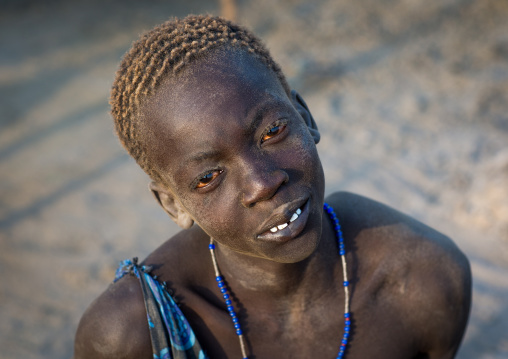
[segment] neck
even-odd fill
[[[244,255],[233,251],[223,246],[216,245],[216,257],[220,271],[225,278],[229,286],[238,298],[244,302],[261,297],[255,293],[263,293],[262,297],[268,301],[288,299],[300,296],[322,295],[323,291],[329,291],[338,286],[335,285],[342,275],[340,260],[337,248],[337,241],[328,216],[324,215],[323,220],[321,239],[315,252],[305,260],[295,263],[279,263],[268,260]]]

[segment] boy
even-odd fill
[[[471,279],[468,261],[451,240],[415,220],[374,201],[349,193],[335,193],[324,201],[324,176],[315,145],[319,140],[319,131],[303,99],[290,89],[280,69],[257,38],[248,31],[220,18],[193,16],[165,23],[144,35],[124,57],[113,87],[111,101],[116,128],[122,144],[154,181],[149,185],[160,205],[183,230],[152,253],[141,265],[135,260],[121,262],[115,282],[91,305],[81,320],[76,337],[75,358],[390,358],[453,358],[464,334],[470,307]]]

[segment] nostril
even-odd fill
[[[283,172],[285,176],[284,180],[283,180],[282,184],[287,184],[289,181],[289,176],[286,171],[283,171]]]
[[[281,186],[289,182],[289,175],[284,170],[277,170],[269,174],[253,176],[251,176],[245,192],[242,195],[242,203],[245,208],[250,208],[254,207],[256,203],[270,199],[277,193]]]

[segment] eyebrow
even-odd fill
[[[271,99],[267,101],[256,107],[252,110],[247,113],[247,117],[252,117],[253,119],[249,125],[245,128],[245,133],[251,133],[255,131],[260,125],[262,121],[265,114],[271,110],[278,107],[285,107],[284,102],[279,99]]]
[[[216,157],[219,155],[219,151],[203,151],[195,154],[189,157],[184,161],[187,162],[201,162],[208,159]]]

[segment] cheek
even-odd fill
[[[196,197],[190,196],[188,202],[184,204],[197,224],[209,235],[218,240],[239,235],[239,228],[245,227],[239,221],[240,217],[238,214],[239,207],[235,204],[238,202],[237,196],[232,196],[238,191],[228,191],[226,186],[221,186],[212,195],[204,196],[197,195]]]
[[[291,139],[292,142],[289,151],[290,155],[287,157],[290,159],[290,163],[286,164],[288,168],[291,168],[295,170],[293,176],[297,176],[292,180],[302,180],[307,183],[311,183],[313,186],[321,184],[324,180],[324,174],[315,143],[312,137],[306,132],[298,134]]]

